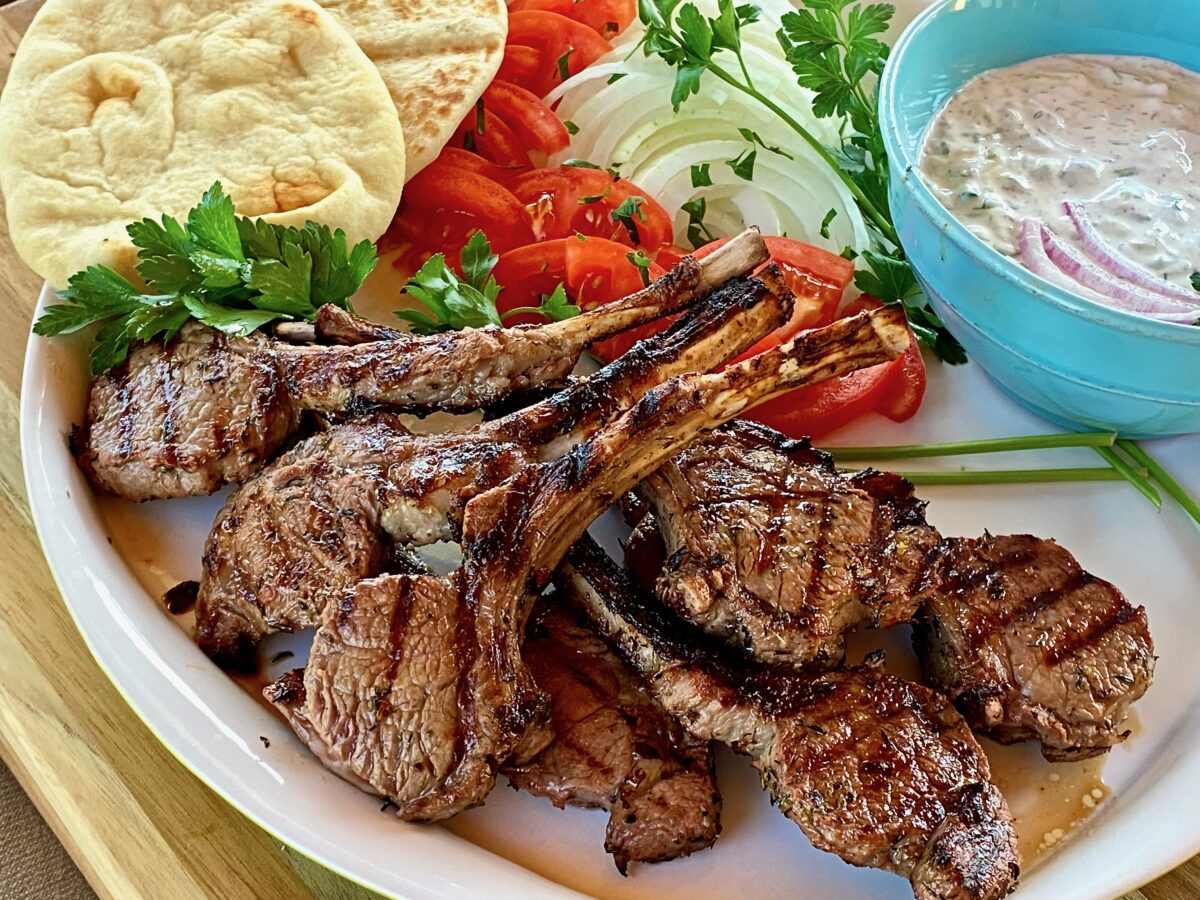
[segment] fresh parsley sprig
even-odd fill
[[[735,6],[735,0],[718,0],[718,16],[706,18],[693,3],[676,0],[638,0],[639,17],[646,29],[640,45],[647,56],[657,56],[676,70],[671,99],[675,111],[700,88],[705,73],[757,101],[779,118],[833,170],[852,195],[874,237],[875,248],[862,256],[866,268],[859,270],[855,284],[886,302],[902,303],[917,336],[948,362],[965,361],[965,352],[924,301],[902,249],[888,207],[887,159],[878,122],[877,99],[871,82],[883,69],[889,47],[875,36],[885,31],[895,9],[887,4],[859,5],[852,0],[801,0],[802,8],[783,16],[777,39],[801,86],[814,91],[813,110],[818,117],[839,116],[846,118],[839,147],[826,147],[789,112],[755,86],[743,56],[741,30],[758,20],[759,10],[751,3]],[[753,150],[727,162],[741,178],[753,177]],[[749,142],[772,152],[787,152],[767,145],[747,128],[742,134]],[[707,180],[693,169],[693,186]]]
[[[49,306],[33,326],[34,333],[47,336],[72,333],[92,325],[100,325],[91,354],[91,371],[96,375],[125,360],[133,342],[173,338],[190,318],[229,334],[243,336],[276,319],[312,319],[320,305],[328,302],[349,309],[349,299],[376,265],[375,248],[366,240],[349,249],[345,233],[310,221],[297,229],[236,216],[232,202],[218,183],[213,185],[183,223],[169,216],[132,223],[126,230],[138,251],[137,271],[150,290],[144,291],[108,266],[91,266],[69,279],[69,286],[55,295],[64,303]]]
[[[467,328],[503,325],[504,320],[520,314],[540,314],[553,321],[570,318],[581,313],[579,307],[571,303],[561,282],[549,295],[544,295],[538,307],[519,307],[500,313],[495,302],[503,289],[492,274],[498,260],[483,232],[476,230],[460,253],[461,278],[446,262],[444,254],[438,253],[430,257],[412,277],[404,291],[424,306],[425,310],[398,310],[395,315],[410,324],[413,331],[419,334],[430,334]]]

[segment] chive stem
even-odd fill
[[[922,458],[1070,447],[1111,447],[1117,438],[1115,432],[1101,433],[1072,433],[1022,436],[941,443],[868,447],[843,447],[823,448],[837,460],[870,460]]]
[[[1122,450],[1135,462],[1146,469],[1151,477],[1169,494],[1198,525],[1200,525],[1200,505],[1166,470],[1135,442],[1125,439],[1117,440],[1117,446]]]
[[[1148,469],[1137,470],[1123,457],[1110,447],[1094,447],[1095,452],[1103,458],[1114,470],[1122,475],[1134,488],[1151,502],[1157,509],[1161,509],[1162,501],[1158,492],[1150,482]]]
[[[1066,468],[999,470],[903,472],[897,474],[916,485],[964,485],[997,484],[1125,481],[1126,477],[1109,466],[1088,468]]]

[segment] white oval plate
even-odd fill
[[[379,810],[379,803],[323,770],[277,717],[208,661],[157,599],[169,585],[198,576],[201,546],[221,498],[213,497],[135,504],[95,496],[70,456],[64,436],[82,415],[88,380],[82,346],[76,341],[33,338],[29,342],[22,394],[22,448],[32,509],[45,552],[70,611],[96,659],[141,718],[184,764],[237,808],[283,841],[357,882],[389,895],[412,897],[561,897],[577,891],[612,897],[791,897],[912,897],[906,882],[887,873],[853,868],[812,848],[798,829],[771,808],[747,762],[726,753],[719,759],[725,831],[714,848],[675,863],[637,867],[623,880],[602,850],[605,813],[555,809],[546,801],[499,786],[483,808],[469,811],[444,827],[408,825]],[[1136,887],[1200,851],[1200,614],[1200,532],[1169,502],[1160,514],[1123,482],[1063,485],[923,488],[932,522],[949,534],[1031,532],[1059,539],[1091,571],[1118,584],[1134,602],[1145,604],[1160,659],[1154,684],[1138,706],[1135,737],[1109,754],[1103,772],[1113,794],[1061,849],[1025,874],[1019,896],[1026,898],[1107,898]],[[905,425],[868,421],[838,435],[832,443],[899,443],[1045,432],[1050,428],[1006,399],[972,364],[952,369],[934,364],[923,412]],[[932,462],[940,466],[1004,467],[1101,464],[1088,450]],[[1156,442],[1150,450],[1200,493],[1200,436]],[[1052,768],[1030,748],[1015,755],[1022,772],[1008,798],[1018,812],[1036,801]],[[278,664],[276,672],[301,663],[306,642],[290,638],[297,658]]]

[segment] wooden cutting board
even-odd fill
[[[26,337],[41,281],[18,260],[0,214],[0,510],[0,570],[6,574],[0,593],[0,753],[98,894],[103,897],[184,900],[195,898],[278,900],[361,900],[374,896],[287,849],[234,810],[182,767],[141,723],[93,661],[60,598],[42,556],[26,500],[18,440],[18,400]],[[1200,897],[1200,857],[1128,897],[1140,900],[1193,900]],[[41,0],[0,1],[0,83],[2,87],[16,44]]]

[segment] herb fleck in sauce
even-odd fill
[[[1189,275],[1200,268],[1200,178],[1193,168],[1193,156],[1200,145],[1200,75],[1163,60],[1136,56],[1054,55],[988,71],[965,83],[933,120],[922,152],[921,175],[946,208],[985,242],[1007,255],[1017,256],[1017,225],[1025,217],[1040,219],[1063,238],[1078,245],[1074,228],[1061,209],[1063,200],[1083,201],[1094,227],[1121,253],[1146,269],[1182,287],[1189,287]]]

